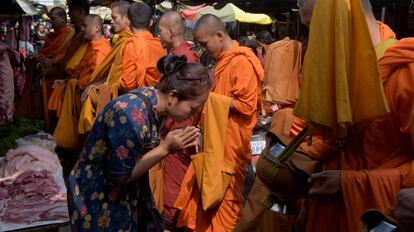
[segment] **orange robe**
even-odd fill
[[[72,76],[74,76],[70,74],[76,69],[78,65],[81,61],[85,54],[88,47],[89,42],[85,39],[85,35],[83,31],[81,31],[76,34],[72,40],[70,45],[61,62],[57,75],[56,79],[64,79],[63,73],[65,72]],[[66,84],[62,85],[55,86],[52,91],[48,101],[48,110],[56,111],[56,116],[57,114],[58,118],[61,112],[62,103],[65,91]]]
[[[122,75],[117,84],[122,92],[127,92],[133,89],[141,87],[150,86],[157,83],[161,79],[161,74],[157,68],[157,63],[160,58],[166,55],[166,50],[162,48],[159,38],[155,38],[150,31],[144,31],[131,37],[126,43],[124,51]]]
[[[346,140],[344,151],[340,153],[317,153],[314,157],[324,161],[324,170],[341,170],[341,177],[342,199],[335,201],[325,201],[309,200],[307,231],[323,232],[328,231],[356,231],[360,222],[360,218],[363,212],[371,208],[385,210],[395,204],[397,192],[402,188],[414,187],[414,164],[413,160],[414,154],[411,138],[410,130],[412,123],[410,116],[414,105],[414,63],[412,59],[414,55],[414,38],[400,40],[390,47],[379,61],[379,65],[385,93],[391,111],[384,115],[354,126]],[[387,26],[381,24],[380,28],[383,42],[394,35]]]
[[[163,210],[164,217],[174,223],[176,219],[177,209],[173,207],[176,200],[180,191],[182,181],[190,163],[191,159],[191,153],[187,151],[180,151],[175,154],[169,155],[163,160],[164,170],[163,177],[164,175],[163,192]],[[171,52],[179,56],[185,55],[187,59],[187,63],[199,63],[199,59],[198,56],[189,43],[183,42],[179,47],[171,49]],[[171,119],[169,117],[166,121],[165,126],[168,130],[171,130],[185,127],[193,124],[193,120],[191,118],[181,122],[175,122]]]
[[[217,61],[214,74],[215,84],[211,92],[232,98],[232,105],[234,109],[230,111],[228,119],[225,149],[225,159],[235,165],[234,174],[230,181],[229,186],[222,200],[216,207],[203,211],[199,192],[196,187],[190,185],[192,176],[186,175],[183,182],[180,194],[176,202],[175,206],[181,210],[181,213],[177,223],[177,227],[185,227],[197,231],[231,231],[234,227],[241,213],[243,206],[243,198],[242,194],[244,179],[246,172],[246,165],[251,161],[251,150],[249,141],[258,118],[258,100],[260,97],[260,91],[264,75],[263,69],[259,60],[249,48],[239,46],[237,42],[234,42],[232,48],[227,51],[221,53]]]
[[[59,146],[65,148],[76,148],[79,144],[77,133],[77,123],[81,106],[80,105],[80,95],[89,81],[90,76],[98,65],[101,63],[110,52],[111,48],[108,40],[104,38],[99,40],[91,41],[84,56],[77,67],[75,72],[73,72],[65,92],[61,114],[54,133],[54,137],[58,145]],[[76,85],[79,80],[79,86]]]
[[[47,38],[46,38],[44,47],[40,50],[37,56],[45,56],[49,57],[53,59],[54,63],[56,63],[61,60],[64,56],[75,34],[74,30],[69,26],[67,26],[57,31],[48,34]]]
[[[37,68],[37,63],[33,63],[30,73],[31,73],[29,80],[25,83],[25,89],[22,95],[18,108],[16,110],[17,115],[32,117],[40,116],[44,121],[44,130],[48,132],[51,130],[50,125],[49,116],[47,108],[47,102],[52,91],[53,76],[51,78],[49,73],[50,67],[43,66],[41,70]],[[60,63],[66,53],[75,33],[71,27],[65,25],[65,27],[48,35],[45,42],[45,46],[36,54],[36,58],[42,58],[46,57],[52,60],[53,64],[57,64]],[[35,75],[40,72],[49,77],[44,79],[43,85],[39,86],[39,80],[34,80],[40,75]],[[41,87],[41,92],[33,91],[33,90]],[[39,113],[39,109],[43,109],[43,113]],[[27,105],[32,105],[32,107],[27,108]]]
[[[89,85],[101,82],[106,82],[103,84],[97,85],[96,87],[91,89],[91,93],[96,92],[97,89],[104,85],[111,87],[112,91],[110,95],[113,99],[118,96],[118,86],[116,84],[122,75],[122,71],[123,67],[122,64],[126,41],[128,41],[128,38],[132,36],[132,31],[128,30],[123,30],[125,31],[120,32],[115,44],[112,50],[102,63],[100,64],[92,74],[89,81]],[[79,117],[78,132],[84,134],[90,131],[98,113],[95,107],[99,104],[105,105],[105,102],[99,97],[96,99],[92,99],[91,94],[89,94],[84,103]]]

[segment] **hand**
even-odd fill
[[[330,170],[326,171],[323,171],[319,173],[312,174],[308,181],[313,185],[309,192],[309,196],[314,198],[321,199],[328,199],[328,200],[333,196],[339,193],[341,189],[341,171],[337,170]]]
[[[93,88],[97,85],[95,84],[91,84],[87,86],[82,93],[81,98],[81,103],[84,103],[87,97],[88,97],[91,90]]]
[[[414,226],[414,188],[409,188],[405,189],[402,189],[397,195],[397,202],[394,208],[394,214],[399,224],[399,228],[403,231],[411,231]]]
[[[57,86],[64,85],[65,84],[65,80],[63,79],[57,79],[59,80],[55,80],[53,83],[52,88],[56,88]]]
[[[192,148],[194,148],[193,153],[195,150],[195,154],[199,153],[200,151],[201,153],[202,147],[202,139],[203,141],[202,135],[203,134],[199,133],[198,137],[192,142],[188,144],[183,148],[185,149],[194,147]]]
[[[193,144],[195,140],[199,137],[200,133],[200,129],[193,126],[189,126],[185,128],[173,130],[169,132],[168,133],[164,140],[162,140],[160,146],[162,146],[165,150],[167,154],[176,153],[176,152],[186,148]]]

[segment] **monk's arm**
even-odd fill
[[[232,65],[231,69],[233,86],[231,91],[232,95],[230,110],[235,111],[243,115],[249,116],[255,113],[257,109],[257,100],[258,96],[257,89],[257,79],[256,74],[253,68],[248,59],[242,56],[238,56],[232,60],[232,62],[228,65]]]

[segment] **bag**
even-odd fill
[[[308,129],[306,128],[286,146],[279,140],[277,136],[270,132],[268,134],[267,145],[258,160],[256,168],[258,176],[269,189],[272,196],[276,196],[278,200],[287,201],[294,201],[302,197],[306,197],[310,188],[310,184],[306,181],[310,176],[318,170],[318,162],[314,160],[304,153],[296,150],[309,133]],[[273,203],[268,200],[272,198],[269,198],[262,203],[267,207],[272,207]]]
[[[138,205],[142,205],[141,212],[139,220],[143,222],[139,226],[138,231],[155,232],[164,232],[164,224],[163,217],[158,210],[155,205],[150,186],[149,179],[149,175],[147,171],[140,179],[141,180],[140,191],[140,195]],[[143,94],[135,91],[131,94],[135,94],[143,100],[146,106],[148,113],[148,118],[150,123],[152,122],[154,117],[152,109],[152,105],[148,97]],[[149,127],[150,135],[152,135],[152,126]],[[148,141],[145,145],[150,145],[152,141]],[[152,147],[148,147],[148,150],[152,149]]]

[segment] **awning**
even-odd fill
[[[2,6],[0,9],[0,14],[7,15],[27,14],[28,15],[40,15],[44,13],[47,13],[47,9],[46,6],[42,5],[43,4],[36,3],[30,0],[1,0],[1,4]]]
[[[220,18],[224,22],[232,22],[237,21],[245,23],[261,24],[264,25],[272,23],[272,19],[268,15],[264,14],[249,13],[242,10],[233,4],[229,3],[224,6],[224,7],[220,9],[216,9],[211,6],[207,6],[201,9],[198,8],[192,11],[191,9],[187,10],[182,13],[183,17],[192,20],[197,20],[202,16],[206,14],[212,14]]]

